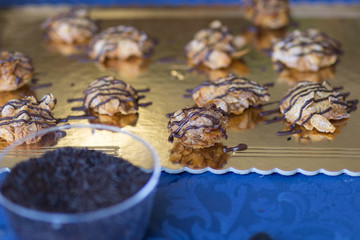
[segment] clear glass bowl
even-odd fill
[[[127,160],[134,165],[139,167],[146,172],[150,172],[151,176],[145,185],[137,192],[129,198],[112,206],[92,211],[80,213],[52,213],[31,209],[12,202],[0,193],[0,203],[3,207],[6,218],[16,239],[37,240],[53,240],[64,239],[69,240],[106,239],[142,239],[146,231],[153,203],[154,192],[159,179],[161,168],[158,156],[151,146],[143,140],[135,135],[116,127],[94,124],[89,125],[65,125],[43,130],[28,136],[12,144],[3,151],[0,156],[0,171],[10,169],[15,163],[27,160],[31,157],[39,157],[47,151],[62,147],[78,147],[98,150]],[[43,136],[37,144],[25,144],[25,142],[37,136]]]

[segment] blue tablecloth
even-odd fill
[[[310,177],[299,174],[292,176],[283,176],[276,174],[264,176],[256,174],[238,175],[231,173],[220,175],[208,173],[197,175],[185,173],[174,175],[162,173],[156,196],[152,215],[146,239],[156,240],[167,239],[177,240],[196,239],[204,240],[213,239],[219,240],[248,239],[256,233],[265,232],[274,240],[360,240],[360,178],[343,175],[335,177],[320,175]],[[0,240],[13,240],[7,233],[3,217],[0,215]]]

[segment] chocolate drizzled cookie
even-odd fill
[[[100,114],[106,114],[111,116],[117,113],[126,114],[137,113],[139,106],[144,106],[148,104],[139,104],[138,101],[140,98],[138,94],[138,90],[136,90],[130,85],[121,80],[119,80],[112,76],[104,76],[106,77],[101,77],[92,82],[86,89],[84,92],[85,95],[84,100],[84,108],[88,111],[94,111]],[[147,89],[143,91],[149,91]]]
[[[263,102],[270,101],[270,95],[267,90],[267,87],[262,87],[257,83],[249,80],[244,77],[239,77],[229,74],[228,76],[223,78],[219,78],[214,81],[206,81],[194,89],[192,95],[193,99],[197,106],[201,107],[208,106],[212,104],[216,104],[216,106],[222,108],[226,112],[240,114],[247,108],[251,106],[258,106]]]
[[[168,125],[168,131],[170,132],[169,141],[173,142],[174,138],[176,138],[184,145],[189,147],[198,148],[208,147],[212,146],[222,138],[227,138],[226,131],[227,123],[228,119],[227,115],[223,110],[213,105],[210,107],[194,107],[182,109],[172,114],[169,120]]]
[[[104,30],[94,37],[95,38],[91,41],[89,54],[90,58],[94,59],[100,62],[104,62],[108,59],[121,59],[125,60],[131,57],[144,57],[150,53],[155,45],[155,41],[148,36],[145,32],[139,30],[134,27],[130,26],[119,25],[119,26],[109,28]]]
[[[202,64],[211,69],[216,69],[225,68],[229,66],[234,58],[238,58],[242,56],[248,52],[248,49],[244,49],[245,43],[244,37],[232,35],[229,29],[219,21],[217,20],[212,22],[211,21],[209,28],[202,29],[195,34],[194,39],[187,44],[185,48],[186,54],[189,60],[190,65],[195,67]]]
[[[73,44],[87,44],[98,31],[99,29],[96,23],[88,17],[88,12],[84,9],[71,9],[70,11],[65,13],[61,13],[53,17],[48,18],[42,25],[42,27],[44,30],[46,39],[56,43]]]
[[[35,97],[31,96],[26,97],[23,99],[17,99],[11,100],[1,107],[0,108],[0,137],[4,139],[9,143],[11,143],[26,136],[42,129],[51,127],[56,125],[57,121],[52,115],[51,111],[55,106],[56,100],[52,94],[47,94],[38,102]],[[41,136],[33,139],[28,140],[26,143],[29,144],[38,142],[41,138]]]
[[[34,69],[31,58],[24,54],[25,53],[17,52],[2,51],[0,54],[0,91],[10,91],[15,90],[25,85],[28,81],[32,79]]]
[[[272,59],[274,66],[277,70],[281,70],[283,64],[287,67],[296,69],[300,71],[317,71],[322,68],[334,65],[337,61],[341,52],[340,44],[326,34],[312,28],[310,28],[303,31],[298,30],[288,33],[284,39],[276,43],[273,48]]]
[[[311,130],[314,128],[321,132],[334,132],[335,128],[329,120],[338,120],[350,117],[350,112],[356,109],[357,100],[349,101],[345,100],[349,93],[341,93],[337,91],[337,89],[332,88],[329,83],[325,81],[324,83],[303,82],[299,82],[296,86],[289,90],[287,94],[282,98],[279,104],[279,107],[282,114],[282,118],[286,119],[291,125],[289,131],[283,132],[278,132],[278,135],[283,135],[295,133],[295,126],[298,125],[303,126],[306,130]]]
[[[244,7],[245,11],[245,17],[248,19],[256,26],[272,29],[276,29],[287,26],[289,22],[289,17],[290,11],[289,4],[287,0],[243,0]]]

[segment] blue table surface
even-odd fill
[[[217,239],[221,240],[248,239],[256,233],[267,233],[270,238],[258,238],[262,239],[283,240],[360,240],[360,178],[343,175],[335,177],[327,176],[322,174],[310,177],[299,174],[292,176],[284,176],[277,174],[264,176],[256,174],[240,175],[229,173],[222,175],[207,173],[196,175],[185,173],[174,175],[162,173],[155,198],[152,216],[146,237],[146,239],[156,240],[165,239],[179,240],[194,239]],[[13,240],[7,230],[5,222],[0,210],[0,240]]]

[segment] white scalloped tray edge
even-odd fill
[[[320,174],[324,174],[330,176],[337,176],[342,174],[346,174],[350,176],[356,177],[360,177],[360,172],[353,172],[349,170],[345,169],[338,171],[329,171],[322,168],[314,171],[309,171],[299,168],[289,171],[287,171],[276,168],[269,170],[263,170],[255,168],[251,168],[246,170],[239,170],[231,167],[229,168],[219,170],[208,167],[201,169],[193,169],[186,167],[179,169],[170,169],[163,167],[162,170],[170,174],[176,174],[184,172],[195,174],[201,174],[206,172],[210,172],[216,174],[224,174],[230,172],[241,175],[245,175],[251,173],[256,173],[262,175],[268,175],[272,174],[277,173],[281,175],[288,176],[294,175],[298,173],[308,176],[314,176]]]

